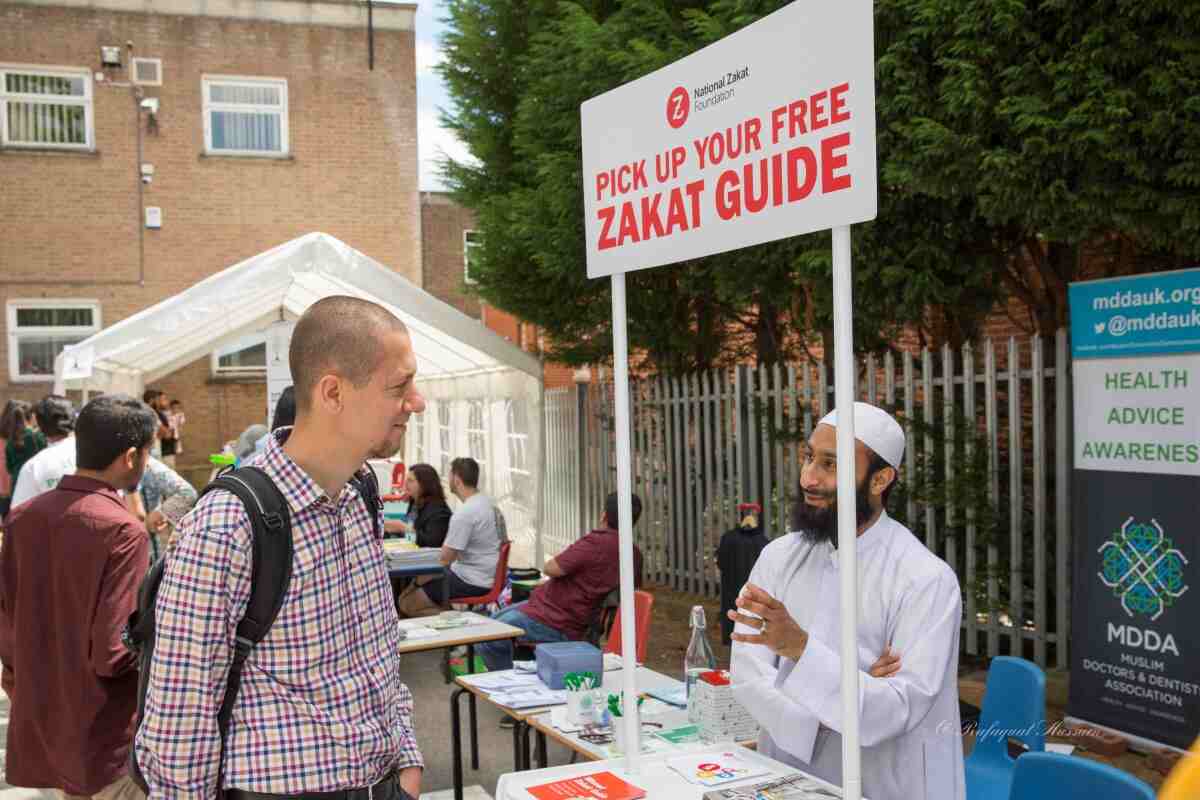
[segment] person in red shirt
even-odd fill
[[[134,731],[138,680],[136,657],[122,643],[122,632],[149,564],[149,542],[145,528],[128,512],[117,491],[134,491],[141,480],[158,424],[152,409],[128,396],[106,395],[87,404],[76,419],[76,470],[52,489],[12,509],[0,552],[0,661],[3,665],[3,687],[11,699],[5,778],[13,786],[54,788],[65,796],[128,800],[145,796],[127,775],[127,761]]]
[[[598,529],[591,531],[558,555],[547,560],[543,572],[552,579],[534,590],[529,600],[501,610],[493,618],[524,630],[523,640],[536,643],[584,640],[602,602],[619,584],[618,502],[616,492],[606,498],[604,515]],[[489,671],[512,669],[513,655],[511,639],[477,644],[476,649],[485,662]],[[634,546],[634,578],[636,587],[641,585],[642,553]],[[632,519],[635,526],[642,512],[640,497],[632,495]]]

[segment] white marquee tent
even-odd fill
[[[311,233],[249,258],[64,350],[55,361],[55,391],[120,392],[140,396],[145,386],[249,334],[259,333],[281,319],[294,321],[315,301],[332,295],[352,295],[382,303],[408,326],[418,364],[418,386],[427,399],[427,411],[411,421],[404,454],[407,463],[430,462],[447,480],[450,459],[467,454],[481,463],[481,488],[499,501],[519,553],[532,560],[538,539],[541,487],[539,469],[542,435],[542,366],[540,361],[376,261],[326,233]]]

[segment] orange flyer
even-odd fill
[[[538,800],[635,800],[645,797],[645,791],[624,781],[611,772],[605,771],[567,779],[560,780],[527,788],[528,792]]]

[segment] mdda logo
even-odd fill
[[[1117,532],[1098,549],[1102,561],[1099,578],[1120,599],[1122,607],[1131,618],[1140,615],[1156,621],[1188,588],[1185,579],[1185,569],[1189,560],[1176,548],[1155,519],[1151,519],[1149,524],[1135,522],[1133,517],[1129,517]]]

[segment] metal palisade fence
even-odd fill
[[[1071,415],[1067,336],[1061,329],[1052,342],[1038,337],[952,349],[868,356],[857,363],[858,397],[892,410],[905,426],[909,440],[899,483],[888,510],[957,571],[964,594],[963,648],[972,655],[1020,654],[1043,666],[1066,668],[1069,615]],[[637,380],[631,385],[633,488],[643,501],[643,514],[635,530],[648,578],[681,591],[717,597],[721,583],[714,556],[721,536],[738,525],[738,503],[760,502],[768,537],[784,536],[799,483],[802,444],[833,402],[833,386],[823,362],[761,368],[739,366],[676,377]],[[542,536],[547,555],[553,555],[594,526],[616,481],[612,385],[604,381],[546,393],[546,486]]]

